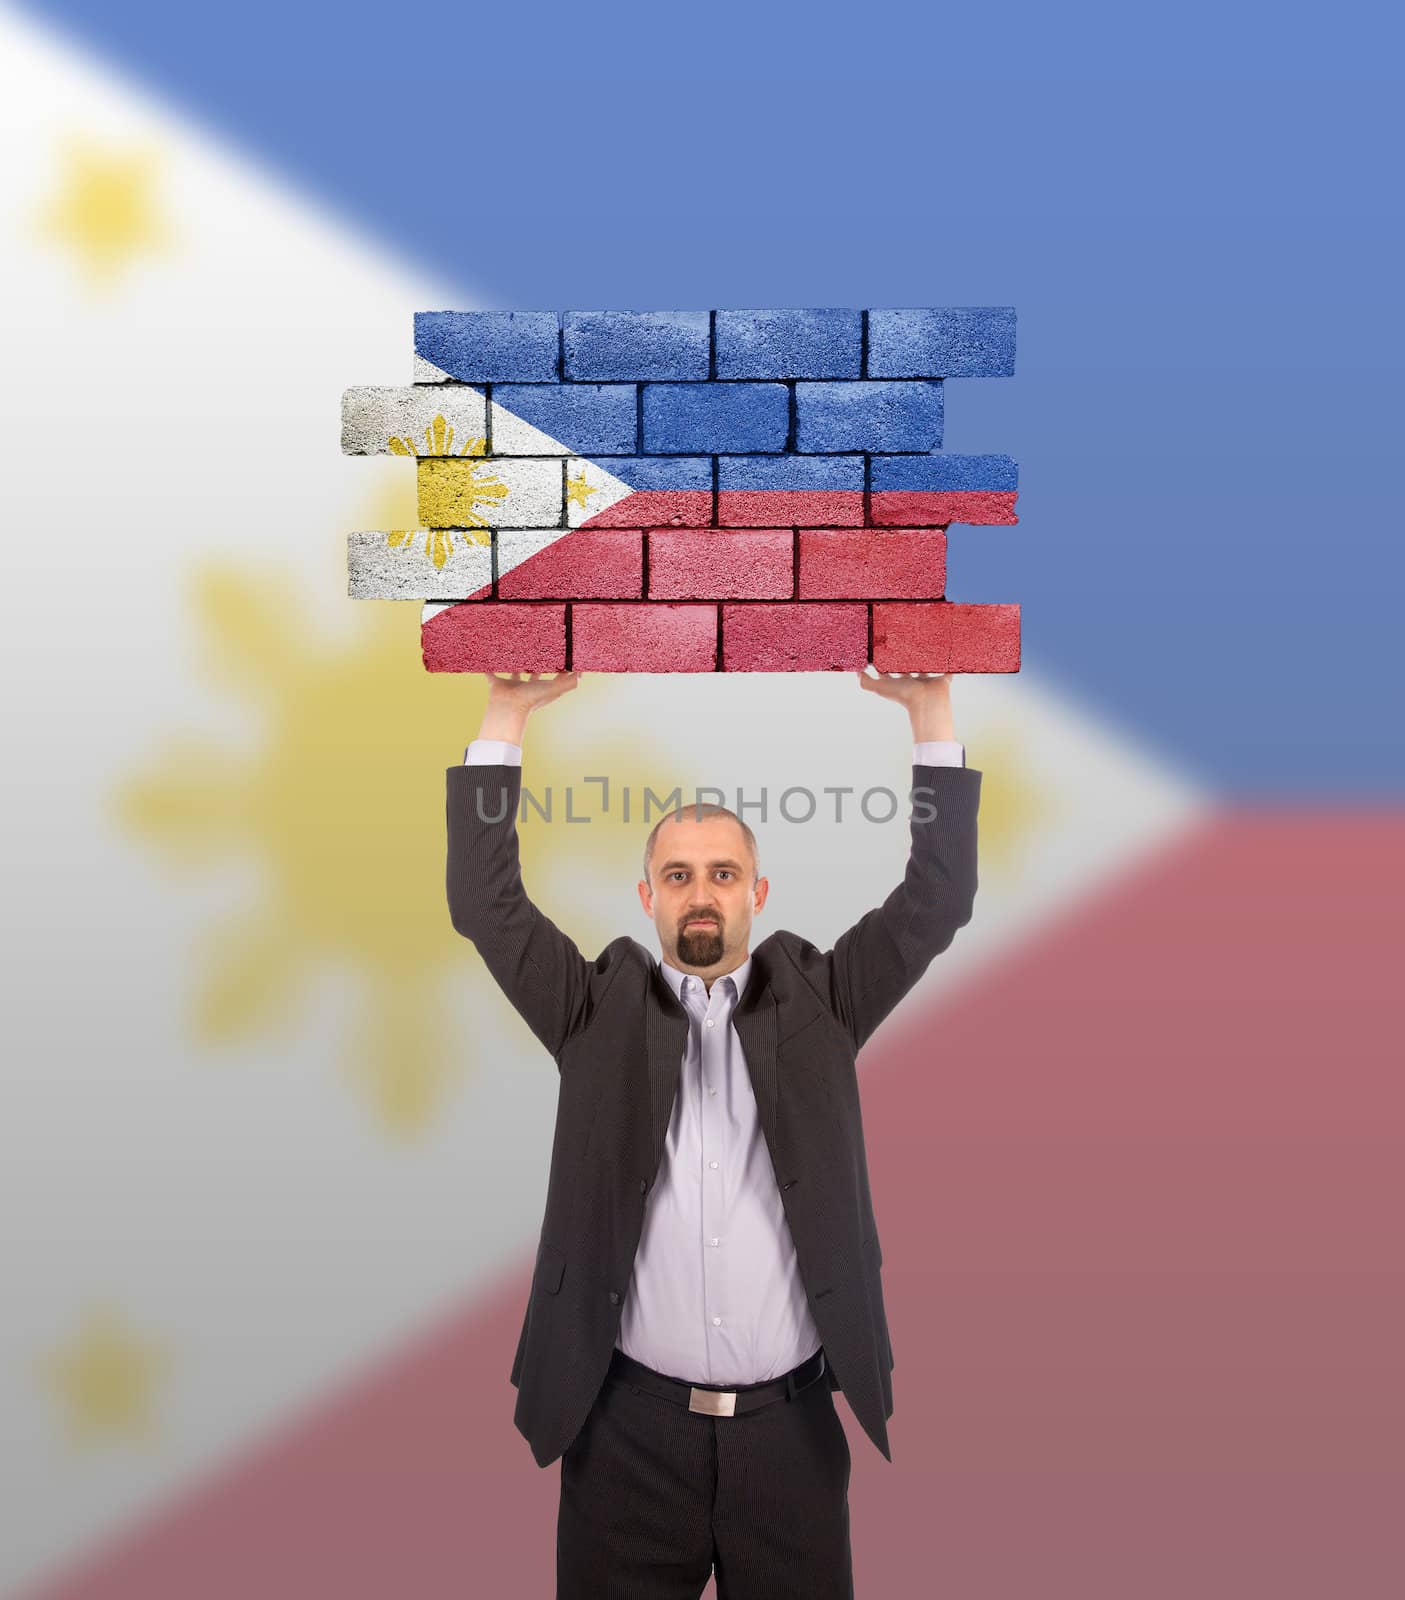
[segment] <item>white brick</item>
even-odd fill
[[[552,530],[516,530],[500,529],[496,531],[499,579],[527,560],[538,554],[560,539],[568,536],[569,530],[559,528]]]
[[[493,453],[515,456],[569,455],[569,449],[564,443],[527,422],[493,400],[491,404]]]
[[[420,519],[428,524],[443,526],[539,528],[560,526],[563,500],[561,460],[508,458],[493,456],[471,462],[443,459],[422,460],[419,465]]]
[[[485,598],[491,593],[492,571],[490,536],[484,530],[463,531],[416,529],[404,532],[356,531],[347,536],[348,597],[362,599],[423,600],[427,598],[462,600],[478,595]],[[434,562],[435,551],[445,556],[442,566]]]
[[[460,455],[472,439],[486,439],[487,400],[484,392],[467,385],[448,385],[440,387],[355,387],[345,390],[342,400],[342,451],[346,454],[373,455]]]
[[[567,520],[569,527],[578,527],[608,507],[626,498],[633,492],[630,486],[603,469],[594,462],[584,458],[572,457],[567,460],[566,487]],[[584,479],[586,492],[573,495],[571,485]]]

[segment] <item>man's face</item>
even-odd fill
[[[754,880],[749,845],[737,821],[727,816],[696,817],[685,805],[681,813],[670,814],[659,829],[650,866],[650,881],[639,880],[641,905],[655,921],[664,958],[674,967],[706,976],[730,971],[746,958],[753,916],[764,904],[769,885],[764,877]]]

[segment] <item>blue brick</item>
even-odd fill
[[[868,378],[899,378],[1014,375],[1016,317],[1014,307],[959,307],[915,309],[873,309],[868,312]]]
[[[414,313],[415,353],[462,382],[558,382],[559,328],[558,313],[531,311],[481,312],[430,311]]]
[[[643,449],[645,453],[736,453],[780,451],[785,447],[789,422],[789,394],[785,385],[777,383],[701,383],[693,384],[653,384],[643,387]]]
[[[689,458],[671,457],[633,457],[610,460],[604,469],[635,490],[685,490],[702,491],[712,489],[712,460],[706,457]]]
[[[715,320],[716,377],[723,379],[805,378],[810,379],[857,378],[861,376],[862,312],[856,309],[717,310]]]
[[[637,448],[637,424],[636,391],[635,385],[549,385],[495,385],[492,400],[523,420],[560,441],[571,453],[584,455],[611,454],[633,455]]]
[[[720,458],[718,466],[718,487],[720,492],[739,490],[839,490],[862,491],[864,487],[863,459],[859,456],[803,456],[788,454],[781,456],[737,456]]]
[[[874,493],[892,491],[1014,490],[1018,488],[1018,466],[1010,456],[1001,454],[977,455],[932,453],[928,455],[875,458],[871,465],[871,488]]]
[[[938,382],[860,382],[802,383],[796,383],[797,449],[805,453],[858,450],[875,452],[926,451],[941,447],[943,423],[942,385]]]
[[[709,377],[710,313],[705,312],[570,311],[563,314],[565,378],[580,381],[645,380],[695,380]]]

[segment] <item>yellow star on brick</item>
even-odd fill
[[[41,1364],[49,1386],[66,1415],[70,1437],[81,1444],[149,1437],[153,1430],[153,1405],[157,1383],[167,1366],[167,1357],[157,1346],[131,1332],[114,1310],[99,1306],[89,1311],[78,1331],[62,1349],[45,1359]]]
[[[566,492],[568,505],[575,505],[583,509],[587,507],[589,496],[599,491],[590,485],[584,475],[567,479]]]
[[[37,220],[40,235],[66,247],[83,267],[90,282],[108,286],[140,256],[168,249],[172,236],[157,208],[154,187],[157,153],[152,150],[110,151],[84,139],[71,139],[63,151],[64,172],[58,193]]]

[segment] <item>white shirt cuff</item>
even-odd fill
[[[464,764],[497,764],[522,765],[522,745],[507,741],[483,739],[474,739],[465,750]]]
[[[945,765],[965,767],[965,755],[963,743],[956,741],[931,740],[914,743],[912,758],[914,764],[933,765]]]

